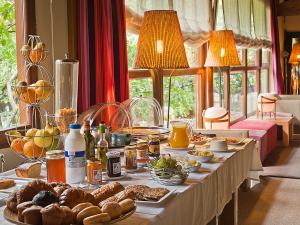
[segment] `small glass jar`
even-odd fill
[[[142,167],[146,165],[149,161],[148,153],[149,149],[148,142],[146,141],[138,141],[137,144],[137,165],[138,167]]]
[[[155,135],[151,135],[150,137],[149,135],[149,143],[148,141],[149,147],[149,156],[154,157],[159,157],[160,155],[160,141],[159,136]]]
[[[110,177],[120,177],[121,175],[121,166],[120,153],[116,151],[113,151],[106,153],[107,159],[107,176]]]
[[[47,181],[48,183],[53,182],[61,182],[65,183],[66,181],[66,175],[65,162],[64,151],[60,150],[54,150],[46,152],[46,161],[47,177]]]
[[[125,169],[128,170],[132,170],[137,169],[137,152],[136,145],[128,145],[130,146],[126,146],[124,151],[125,163]]]
[[[102,184],[102,166],[100,160],[87,160],[87,182],[90,184],[94,185],[98,185]]]

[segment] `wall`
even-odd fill
[[[68,53],[68,34],[67,11],[67,0],[36,0],[36,14],[37,30],[37,34],[41,36],[41,38],[49,51],[49,55],[45,62],[44,66],[45,66],[52,76],[54,81],[55,75],[54,65],[56,59],[61,59],[65,57],[65,53]],[[49,101],[42,106],[42,110],[46,110],[50,113],[53,113],[54,107],[54,101],[55,97],[53,92],[53,94]],[[50,10],[52,6],[53,14],[53,43],[52,40],[51,15]],[[43,79],[41,77],[41,72],[39,75],[39,79]]]

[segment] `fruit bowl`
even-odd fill
[[[43,62],[47,57],[49,53],[45,45],[39,38],[33,37],[28,41],[28,44],[22,46],[21,50],[20,50],[23,57],[26,62],[30,64],[37,65]]]
[[[41,159],[45,157],[47,151],[56,149],[61,146],[60,133],[55,127],[44,129],[38,129],[34,128],[25,130],[11,130],[5,132],[6,137],[11,149],[16,153],[22,157],[26,159]]]
[[[184,168],[174,159],[169,156],[163,156],[159,159],[151,160],[148,166],[150,169],[150,174],[153,180],[163,185],[170,186],[175,185],[179,185],[185,182],[189,174],[189,170]]]
[[[54,84],[53,86],[49,81],[45,80],[40,80],[35,83],[30,85],[29,85],[24,81],[20,81],[15,88],[15,94],[19,100],[26,103],[31,105],[45,103],[50,97],[53,92],[54,88]]]

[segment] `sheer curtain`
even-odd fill
[[[130,32],[138,34],[142,21],[144,12],[148,10],[173,10],[177,11],[178,16],[182,32],[183,37],[185,42],[190,45],[200,45],[208,40],[209,36],[208,34],[212,27],[213,17],[211,1],[207,0],[194,1],[190,0],[126,0],[126,18],[127,28]]]
[[[232,29],[235,35],[236,40],[239,45],[249,46],[254,47],[262,47],[271,48],[270,18],[270,7],[269,0],[219,0],[218,4],[222,4],[221,10],[223,10],[224,20],[224,24],[226,29]]]

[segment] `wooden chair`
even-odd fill
[[[203,127],[206,129],[229,129],[230,127],[230,114],[225,108],[217,107],[212,107],[205,110],[204,109],[202,114],[203,118]]]
[[[256,113],[257,119],[259,116],[259,112],[261,115],[261,119],[263,120],[264,113],[269,113],[271,119],[273,113],[273,115],[275,120],[276,120],[276,103],[277,99],[275,96],[269,95],[265,96],[263,95],[259,95],[258,97],[257,104],[257,108]]]

